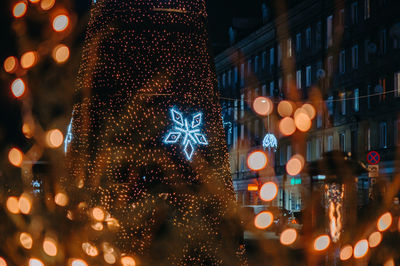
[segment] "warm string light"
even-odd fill
[[[66,15],[62,14],[55,17],[53,21],[53,29],[57,32],[61,32],[67,29],[67,28],[69,24],[69,17]]]
[[[26,88],[25,83],[22,79],[18,78],[19,79],[14,80],[11,85],[11,90],[13,94],[16,98],[19,98],[23,96],[25,92]]]
[[[19,18],[23,17],[26,13],[27,11],[27,7],[26,3],[21,1],[21,2],[16,3],[13,8],[13,14],[15,18]]]
[[[5,58],[5,60],[3,66],[5,71],[9,73],[13,73],[17,68],[18,64],[18,59],[16,57],[12,56]]]
[[[331,241],[329,236],[327,235],[322,235],[318,237],[314,240],[314,250],[318,251],[322,251],[326,250],[329,246]]]

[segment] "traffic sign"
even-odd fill
[[[380,161],[380,157],[379,153],[375,151],[372,151],[368,153],[367,158],[367,162],[371,165],[375,165],[379,163]]]
[[[367,175],[371,178],[375,178],[379,177],[379,166],[377,165],[368,165],[368,168],[369,174]]]

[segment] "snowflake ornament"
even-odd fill
[[[277,138],[272,134],[271,133],[267,133],[263,140],[263,145],[264,149],[273,150],[275,152],[277,150],[278,144]]]
[[[183,148],[184,153],[186,157],[190,162],[194,154],[196,145],[208,145],[208,142],[204,134],[201,133],[200,127],[202,123],[202,113],[194,114],[190,123],[184,116],[178,111],[173,108],[170,111],[172,119],[174,123],[174,128],[170,131],[168,133],[164,140],[164,144],[175,144],[180,141]]]

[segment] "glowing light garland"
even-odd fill
[[[207,139],[204,134],[200,133],[200,127],[202,123],[202,114],[200,113],[193,115],[192,122],[190,123],[184,118],[182,114],[173,108],[170,112],[173,121],[176,125],[174,128],[175,131],[170,131],[164,140],[164,144],[176,144],[182,136],[182,140],[181,144],[185,147],[183,148],[186,158],[189,160],[191,160],[195,151],[194,145],[208,145]]]

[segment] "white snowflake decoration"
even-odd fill
[[[64,150],[65,154],[67,153],[69,144],[71,143],[72,139],[72,125],[73,119],[72,117],[68,126],[67,132],[64,142]]]
[[[267,133],[263,140],[263,145],[264,149],[274,150],[273,151],[275,152],[277,150],[278,144],[277,138],[272,134],[271,133]]]
[[[175,125],[175,126],[167,135],[164,140],[164,144],[173,144],[177,143],[182,138],[181,145],[183,146],[183,150],[186,157],[189,161],[191,160],[195,151],[195,145],[208,145],[208,142],[204,134],[201,133],[200,127],[202,123],[202,113],[200,113],[193,115],[192,122],[190,123],[184,118],[182,114],[173,108],[170,110],[172,119]]]

